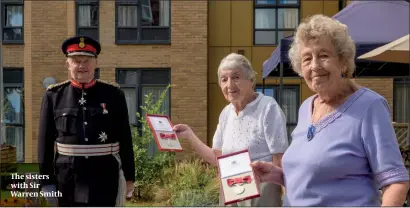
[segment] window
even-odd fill
[[[277,45],[283,37],[291,36],[299,23],[299,6],[300,0],[254,0],[254,45]]]
[[[3,0],[1,5],[2,13],[2,17],[1,26],[3,30],[2,38],[4,43],[23,43],[24,37],[23,29],[24,15],[23,4],[23,0]]]
[[[283,89],[282,94],[282,101],[281,108],[285,115],[286,115],[288,136],[289,142],[291,139],[291,134],[297,124],[298,116],[299,102],[300,104],[299,97],[299,86],[283,86],[282,89]],[[264,93],[265,95],[273,97],[279,104],[279,86],[265,86],[264,89]],[[255,91],[263,93],[262,92],[262,86],[257,86]]]
[[[117,83],[120,85],[125,94],[129,115],[129,122],[139,130],[141,126],[136,115],[137,111],[141,116],[145,116],[141,110],[140,106],[143,106],[145,102],[145,95],[152,93],[154,103],[159,97],[166,88],[170,81],[170,69],[117,69],[116,76]],[[164,102],[161,107],[161,111],[165,112],[165,115],[170,115],[170,94],[169,89]],[[157,148],[154,141],[149,148],[150,153],[156,152]]]
[[[132,43],[170,43],[170,0],[116,0],[116,43],[123,43],[127,44]]]
[[[96,68],[94,74],[94,79],[100,79],[100,69],[98,68]]]
[[[98,0],[77,0],[76,5],[76,19],[77,31],[77,35],[82,35],[90,37],[96,40],[100,39],[99,38],[99,9]]]
[[[338,0],[338,9],[339,11],[343,10],[344,6],[345,8],[345,2],[346,4],[345,0]]]
[[[24,162],[24,98],[23,85],[24,81],[22,69],[10,69],[4,68],[3,74],[4,82],[4,93],[3,108],[5,127],[5,139],[1,138],[1,143],[4,143],[12,145],[16,147],[16,156],[17,162]]]
[[[410,118],[408,117],[409,113],[408,111],[410,110],[408,106],[410,106],[409,100],[410,100],[409,94],[410,88],[410,79],[395,79],[394,82],[393,103],[393,118],[395,122],[402,123],[408,123],[410,122]]]

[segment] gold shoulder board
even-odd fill
[[[96,79],[96,81],[102,83],[107,84],[113,86],[117,88],[120,88],[120,85],[116,84],[118,83],[113,82],[109,82],[104,80],[98,79]]]
[[[47,87],[47,90],[50,90],[56,87],[61,86],[65,84],[70,82],[70,80],[67,80],[63,82],[50,85]]]

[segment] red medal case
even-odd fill
[[[226,205],[254,198],[260,197],[259,184],[256,182],[254,173],[252,167],[250,166],[251,162],[250,155],[248,150],[243,150],[241,151],[217,157],[217,163],[218,169],[225,205]]]
[[[183,150],[178,138],[175,132],[172,130],[173,126],[168,116],[164,115],[150,114],[146,114],[146,119],[153,134],[157,145],[160,151],[167,151],[182,152]]]

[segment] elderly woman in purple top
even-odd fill
[[[349,79],[353,74],[355,67],[355,44],[348,34],[346,26],[337,21],[322,15],[316,15],[301,23],[297,30],[289,55],[293,69],[302,76],[311,90],[317,93],[304,101],[299,110],[298,125],[292,133],[292,142],[283,157],[282,169],[268,162],[253,162],[252,166],[262,182],[268,181],[283,185],[286,190],[284,206],[380,206],[379,188],[383,190],[382,201],[382,206],[402,206],[409,186],[409,176],[402,159],[390,117],[389,106],[383,97],[367,88],[359,86]]]

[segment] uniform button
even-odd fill
[[[83,110],[86,110],[86,107],[83,107]]]
[[[85,141],[88,141],[88,138],[85,138]]]
[[[85,122],[84,121],[84,125],[87,125],[89,123]]]
[[[66,116],[66,113],[63,113],[62,116]]]
[[[88,156],[85,156],[85,159],[88,159]]]

